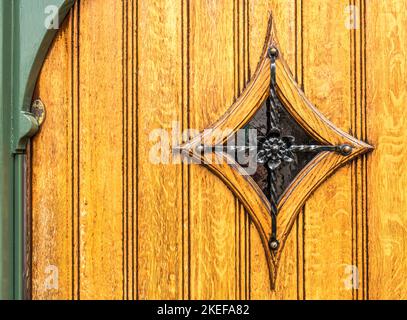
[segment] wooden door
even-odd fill
[[[405,99],[406,32],[407,10],[405,1],[355,0],[246,0],[240,1],[204,0],[155,1],[133,0],[78,0],[61,29],[42,70],[35,96],[45,104],[46,118],[31,146],[30,228],[27,237],[31,245],[29,291],[34,299],[407,299],[406,200],[407,181],[404,168],[406,152]],[[271,60],[266,51],[273,44],[280,53],[276,62],[277,93],[294,126],[298,126],[318,144],[352,145],[351,156],[327,151],[316,154],[292,179],[280,199],[276,225],[280,246],[275,252],[268,247],[272,207],[270,197],[262,193],[251,178],[243,177],[230,165],[204,165],[183,163],[157,164],[150,161],[149,155],[157,137],[151,136],[155,129],[172,130],[176,122],[181,132],[189,128],[198,130],[230,124],[233,129],[245,127],[268,98]],[[191,137],[176,135],[170,146],[191,147]]]

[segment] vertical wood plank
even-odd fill
[[[138,161],[138,172],[137,176],[138,192],[138,256],[137,264],[139,283],[138,294],[140,299],[182,299],[183,295],[184,280],[183,273],[183,218],[182,214],[183,200],[183,181],[181,165],[165,164],[153,164],[149,156],[151,149],[157,141],[150,141],[150,133],[155,129],[164,129],[170,134],[174,121],[182,128],[183,90],[183,48],[182,43],[183,33],[182,22],[183,9],[181,2],[165,1],[156,2],[138,1],[138,46],[138,92],[137,114],[138,129],[137,133],[138,149],[137,153]],[[169,141],[173,144],[180,141]],[[177,135],[176,139],[181,138]]]
[[[383,3],[376,1],[366,1],[366,61],[367,111],[368,115],[367,126],[367,135],[370,141],[376,148],[369,157],[368,162],[367,180],[368,198],[368,259],[369,263],[368,284],[370,299],[407,299],[407,280],[405,276],[407,268],[407,219],[406,215],[407,205],[406,191],[407,187],[406,163],[407,131],[406,91],[407,79],[405,74],[407,59],[406,47],[407,43],[407,33],[405,27],[407,23],[407,5],[405,1],[395,1]]]
[[[124,26],[122,1],[104,0],[102,6],[100,1],[80,1],[80,28],[78,69],[79,75],[79,187],[80,185],[79,202],[80,286],[80,299],[124,299],[125,275],[125,250],[124,231],[126,217],[125,198],[126,189],[125,180],[126,172],[124,118],[127,112],[123,88],[125,73],[123,63],[124,55],[122,35]]]
[[[345,267],[354,265],[352,254],[352,196],[351,171],[349,166],[339,170],[318,189],[306,203],[304,220],[305,224],[304,247],[305,265],[304,273],[305,281],[305,299],[352,299],[352,288],[347,288],[344,283],[347,276]],[[344,9],[349,5],[349,1],[324,2],[320,1],[302,1],[303,19],[303,83],[305,94],[321,112],[338,127],[346,131],[351,128],[351,81],[350,68],[351,64],[350,47],[350,32],[345,25],[347,17]]]
[[[38,135],[33,139],[32,146],[32,191],[32,299],[71,299],[73,290],[72,277],[72,248],[73,244],[71,216],[72,212],[72,190],[71,186],[73,151],[71,147],[72,125],[72,97],[71,93],[72,79],[72,66],[71,62],[72,50],[72,19],[68,19],[61,28],[41,73],[35,94],[35,98],[41,98],[46,108],[46,119]]]
[[[190,218],[191,290],[190,294],[192,299],[230,299],[235,298],[235,293],[237,277],[235,249],[236,250],[235,200],[233,195],[222,182],[201,166],[193,165],[190,169],[191,178],[190,183]],[[190,39],[191,43],[190,54],[190,118],[189,127],[195,129],[202,130],[210,125],[222,115],[233,102],[234,90],[234,66],[233,45],[234,27],[233,23],[234,7],[234,1],[199,1],[190,2]]]

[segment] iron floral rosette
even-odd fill
[[[270,170],[275,170],[279,168],[283,163],[289,164],[295,161],[295,156],[291,148],[295,141],[295,138],[292,136],[281,136],[281,131],[275,128],[259,143],[259,148],[260,150],[257,154],[257,162],[261,164],[267,164]]]

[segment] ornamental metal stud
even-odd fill
[[[33,102],[31,107],[31,111],[35,118],[37,119],[39,126],[41,126],[45,119],[46,115],[45,107],[43,103],[40,99],[38,99]]]

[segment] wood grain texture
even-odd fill
[[[72,192],[71,184],[72,166],[72,127],[68,125],[72,116],[72,77],[71,73],[72,67],[71,59],[72,55],[72,18],[63,25],[40,76],[35,94],[36,97],[41,97],[48,110],[58,109],[60,112],[49,112],[46,116],[47,120],[43,125],[37,137],[32,141],[32,200],[32,235],[31,239],[32,255],[32,289],[31,296],[35,299],[68,299],[72,297],[73,289],[73,270],[71,266],[73,257]],[[47,289],[54,286],[55,267],[58,267],[58,290]],[[59,128],[56,136],[53,130],[53,126]]]
[[[355,282],[356,286],[353,290],[353,299],[368,299],[368,228],[367,223],[368,219],[367,214],[368,209],[367,205],[368,201],[367,186],[367,158],[372,155],[366,154],[355,160],[352,164],[352,205],[353,225],[352,230],[353,246],[352,244],[353,263],[356,267],[357,273]],[[353,23],[358,27],[351,30],[351,58],[353,62],[351,66],[352,81],[351,90],[354,93],[352,97],[352,124],[351,131],[354,136],[364,141],[368,141],[366,102],[367,95],[366,78],[367,74],[366,63],[366,1],[362,0],[352,2],[352,4],[356,10]]]
[[[124,223],[126,216],[124,192],[127,192],[125,181],[125,148],[124,144],[125,124],[122,120],[126,111],[123,76],[125,71],[123,65],[124,53],[122,36],[123,22],[123,3],[115,0],[104,0],[102,6],[96,1],[80,1],[80,16],[78,52],[78,102],[79,150],[78,159],[79,189],[79,264],[79,294],[81,299],[122,299],[125,285],[124,265],[125,261]],[[97,29],[98,33],[93,32]]]
[[[406,246],[407,242],[407,227],[406,211],[407,205],[406,192],[407,188],[406,165],[406,137],[407,133],[406,120],[406,78],[405,74],[407,58],[406,46],[407,40],[407,34],[405,28],[407,21],[407,7],[405,1],[394,1],[390,3],[366,2],[366,40],[367,132],[370,140],[377,148],[368,160],[367,182],[368,196],[368,251],[369,267],[368,282],[370,299],[407,299],[407,284],[405,274],[407,266]],[[369,54],[374,50],[380,50],[380,54]]]
[[[175,3],[164,1],[152,3],[140,0],[136,17],[138,38],[133,54],[138,56],[137,60],[138,92],[137,112],[133,117],[138,124],[137,143],[138,169],[134,177],[138,186],[138,198],[137,210],[138,232],[134,236],[138,238],[138,258],[137,262],[139,290],[138,294],[140,299],[183,299],[183,279],[182,232],[183,228],[182,211],[182,203],[183,183],[180,165],[166,164],[155,164],[151,162],[150,151],[152,147],[156,142],[156,137],[151,141],[151,132],[155,129],[161,128],[170,131],[174,122],[182,122],[182,48],[181,44],[182,34],[182,8],[180,2]],[[180,143],[176,141],[170,143]]]
[[[337,299],[352,299],[352,288],[346,288],[344,282],[347,277],[346,267],[354,264],[352,257],[352,195],[350,166],[347,166],[324,183],[307,202],[305,209],[305,231],[304,238],[305,246],[304,250],[305,260],[305,296],[309,299],[319,299],[328,296]],[[303,80],[305,93],[321,112],[339,127],[348,132],[351,127],[351,76],[350,72],[351,60],[350,50],[351,46],[350,37],[351,33],[345,26],[346,19],[345,8],[349,5],[349,1],[322,2],[318,1],[303,1],[303,67],[304,71]]]
[[[202,167],[194,165],[190,167],[190,248],[191,262],[190,266],[191,280],[190,297],[194,299],[203,298],[211,299],[222,298],[235,298],[236,266],[236,241],[232,240],[236,235],[235,210],[235,200],[233,195],[222,182]],[[234,7],[234,1],[217,2],[200,0],[190,2],[189,10],[190,18],[190,99],[189,113],[190,117],[189,128],[203,130],[224,113],[233,100],[234,94],[234,27],[233,23]]]
[[[400,0],[384,5],[377,1],[271,0],[207,1],[79,0],[61,29],[41,73],[35,96],[41,98],[46,106],[47,118],[32,147],[32,298],[39,299],[373,299],[405,298],[406,240],[404,158],[404,82],[406,5]],[[266,249],[270,228],[269,206],[250,178],[241,176],[232,166],[169,165],[151,163],[149,152],[157,139],[151,139],[150,132],[155,129],[171,130],[174,121],[178,122],[182,130],[193,127],[199,131],[211,126],[238,129],[246,123],[269,94],[269,64],[264,48],[270,13],[274,16],[273,39],[283,55],[277,66],[278,93],[292,115],[318,142],[331,144],[348,143],[356,147],[350,157],[321,153],[301,172],[282,198],[278,223],[279,237],[284,241],[281,250],[274,256]],[[358,288],[348,289],[344,284],[349,278],[348,265],[358,267]],[[346,29],[348,5],[356,5],[357,29]],[[371,155],[361,157],[332,174],[338,168],[371,148],[358,140],[366,141],[377,147]],[[53,265],[58,268],[58,289],[47,289]],[[189,140],[177,133],[170,147]],[[211,136],[208,142],[214,144],[226,140],[227,136]],[[270,269],[275,278],[274,288],[270,288]]]
[[[204,128],[209,113],[201,105],[201,100],[216,90],[225,107],[233,101],[236,69],[233,56],[234,35],[226,32],[226,27],[233,31],[232,15],[236,13],[232,5],[224,4],[230,15],[225,16],[217,11],[219,4],[196,3],[194,8],[186,1],[178,5],[168,2],[151,3],[135,1],[112,2],[80,1],[70,15],[75,24],[55,42],[55,55],[64,50],[65,40],[72,49],[63,60],[68,65],[57,77],[68,76],[72,84],[62,96],[69,95],[69,115],[64,118],[64,124],[53,120],[53,115],[59,112],[56,106],[47,103],[50,129],[35,140],[33,169],[40,178],[44,175],[42,167],[35,162],[36,146],[46,147],[54,135],[66,138],[58,147],[69,152],[66,156],[72,172],[65,170],[68,190],[56,196],[71,206],[69,213],[70,257],[64,262],[61,270],[72,270],[72,274],[64,271],[62,275],[73,286],[57,297],[88,299],[95,298],[126,299],[226,297],[235,298],[240,285],[248,281],[238,273],[246,259],[237,248],[241,251],[239,223],[247,217],[233,195],[220,181],[204,169],[175,165],[157,165],[150,163],[149,154],[152,143],[149,132],[154,129],[170,129],[174,121],[180,121],[185,129],[191,124]],[[48,95],[56,83],[50,79],[47,69],[52,70],[59,62],[50,55],[39,84],[38,96]],[[209,49],[217,43],[207,36],[207,24],[214,26],[222,22],[219,38],[229,50],[218,47],[208,59],[200,46],[205,46]],[[37,229],[50,228],[45,217],[34,215],[33,236],[38,237]],[[43,264],[51,253],[40,245],[33,256]],[[33,180],[34,206],[37,194],[35,190],[41,191],[38,179]],[[34,281],[40,281],[39,264],[34,266]],[[57,222],[67,219],[66,214],[59,207]],[[218,64],[218,75],[208,72],[212,63]],[[225,65],[229,70],[228,79],[219,78]],[[216,200],[210,197],[213,189],[220,190]],[[53,148],[44,153],[44,157],[52,157]],[[35,293],[32,297],[41,299],[47,296]],[[63,155],[56,154],[58,160],[63,160]],[[211,21],[213,14],[218,14],[218,18]],[[61,246],[58,255],[67,248]],[[96,19],[90,19],[96,11]],[[65,135],[64,128],[71,131]],[[62,170],[57,176],[64,176]]]
[[[236,131],[244,127],[247,122],[259,109],[263,101],[268,95],[270,79],[269,62],[267,51],[270,46],[278,46],[271,18],[269,19],[268,30],[260,62],[252,78],[236,101],[228,109],[219,120],[191,140],[181,145],[179,149],[186,155],[192,155],[195,159],[204,164],[224,181],[246,207],[260,233],[270,269],[270,279],[272,283],[277,275],[278,264],[284,247],[285,241],[292,229],[301,208],[312,192],[338,168],[358,156],[370,151],[372,147],[337,128],[308,100],[303,92],[296,83],[283,58],[279,58],[276,63],[277,73],[277,93],[291,115],[315,140],[324,145],[348,145],[352,147],[352,152],[348,155],[327,152],[321,153],[312,160],[293,181],[279,200],[278,237],[282,245],[276,254],[271,254],[268,249],[268,243],[270,226],[269,203],[255,185],[250,176],[239,175],[236,171],[240,168],[233,159],[224,154],[219,155],[220,162],[232,164],[228,166],[213,160],[211,155],[203,155],[197,150],[202,144],[214,146],[224,143],[233,137]]]

